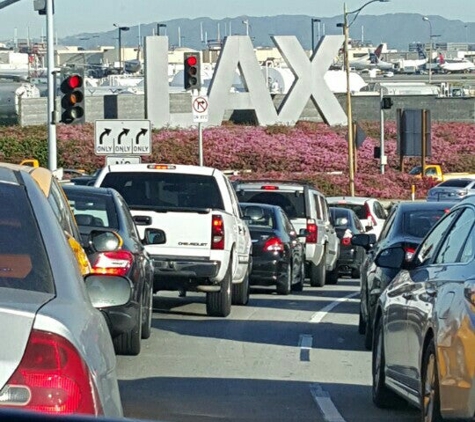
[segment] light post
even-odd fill
[[[158,23],[157,26],[157,35],[160,36],[161,34],[161,32],[160,28],[167,28],[167,25],[162,23]]]
[[[427,16],[423,16],[421,20],[428,22],[429,26],[430,39],[429,52],[429,56],[428,65],[429,63],[428,73],[429,77],[428,78],[429,84],[431,84],[432,78],[432,41],[433,37],[432,32],[432,26],[431,22]]]
[[[354,177],[355,173],[354,158],[353,151],[354,153],[354,142],[353,123],[351,98],[350,77],[349,50],[349,28],[354,22],[362,10],[371,3],[380,2],[389,2],[389,0],[370,0],[358,9],[350,12],[347,11],[346,3],[344,3],[344,20],[343,24],[344,40],[344,63],[346,75],[346,100],[348,125],[348,157],[349,179],[349,186],[350,196],[355,196],[355,190]],[[348,16],[354,14],[352,21],[348,24]],[[341,27],[341,23],[337,26]]]
[[[118,55],[119,63],[119,68],[122,72],[123,71],[122,62],[122,42],[121,35],[122,31],[129,31],[130,29],[130,27],[124,26],[120,26],[116,24],[113,24],[114,27],[117,27],[118,31],[118,47],[119,51]]]
[[[321,19],[316,18],[312,18],[311,21],[311,37],[312,53],[312,55],[315,50],[315,37],[314,24],[317,23],[320,25]],[[320,35],[320,30],[319,32],[319,37]]]

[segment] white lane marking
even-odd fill
[[[355,292],[342,298],[338,298],[333,302],[324,307],[323,309],[313,314],[309,322],[312,323],[317,323],[321,322],[326,315],[337,306],[344,302],[345,302],[358,295],[359,295],[359,292]]]
[[[335,406],[330,397],[329,393],[322,389],[322,387],[317,383],[310,385],[310,389],[312,396],[320,410],[322,414],[325,421],[330,422],[346,422]]]
[[[299,345],[300,349],[310,349],[312,348],[313,340],[313,336],[311,335],[303,334],[299,336]]]

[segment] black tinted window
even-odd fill
[[[0,287],[49,293],[54,293],[53,279],[43,241],[34,215],[27,196],[22,187],[2,184],[0,190]]]
[[[148,206],[170,208],[201,208],[224,209],[223,201],[215,178],[211,176],[157,172],[130,173],[114,172],[107,174],[101,186],[114,188],[121,194],[130,207],[137,206]]]
[[[442,187],[462,187],[462,188],[466,187],[473,182],[472,180],[468,179],[453,179],[441,183],[437,186]]]
[[[302,192],[278,191],[248,191],[238,190],[238,198],[240,202],[247,202],[267,204],[276,205],[281,207],[290,219],[301,218],[306,218],[304,196]]]
[[[407,235],[416,237],[423,238],[432,227],[445,213],[444,208],[439,210],[422,210],[407,212],[403,214],[403,233]]]
[[[367,211],[364,205],[356,204],[351,204],[347,203],[343,204],[338,203],[334,205],[340,207],[338,208],[343,208],[351,210],[356,214],[359,219],[366,219],[367,217]]]

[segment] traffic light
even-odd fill
[[[393,104],[392,98],[388,97],[383,97],[382,100],[381,104],[381,108],[385,110],[387,109],[391,109],[391,108]]]
[[[85,123],[85,105],[84,84],[84,80],[82,76],[78,74],[70,74],[62,82],[60,87],[62,95],[61,102],[62,111],[61,122],[67,124],[81,124]]]
[[[201,86],[200,56],[199,53],[184,53],[184,86],[186,90],[200,90]]]

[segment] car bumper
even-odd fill
[[[250,285],[259,286],[273,286],[286,277],[287,264],[285,261],[277,259],[265,259],[257,257],[253,257],[253,261],[252,270],[249,278],[250,282]]]
[[[104,309],[100,309],[104,316],[108,324],[112,337],[115,337],[121,334],[129,332],[133,330],[137,324],[140,312],[140,305],[136,302],[130,302],[123,306]]]

